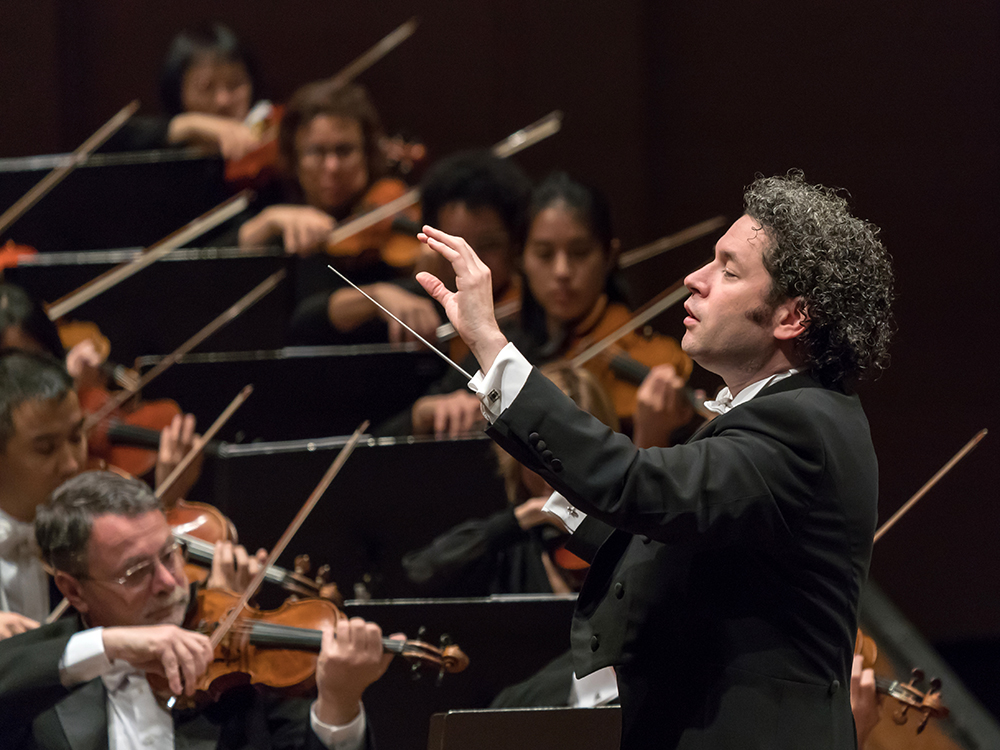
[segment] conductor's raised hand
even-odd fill
[[[477,255],[464,239],[425,225],[418,238],[452,265],[456,278],[456,291],[452,292],[435,276],[427,272],[420,272],[416,278],[428,293],[441,304],[455,329],[476,357],[484,372],[488,370],[499,352],[508,343],[494,317],[492,285],[490,269]]]

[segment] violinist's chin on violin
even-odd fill
[[[216,654],[207,635],[182,627],[198,597],[193,598],[184,571],[183,545],[176,540],[155,494],[141,481],[105,471],[87,471],[64,483],[38,512],[37,530],[41,554],[54,573],[55,583],[79,614],[36,629],[30,636],[0,640],[0,712],[5,716],[0,738],[4,747],[49,747],[44,738],[53,734],[77,736],[82,729],[67,710],[109,717],[89,728],[99,743],[102,732],[121,746],[154,730],[166,737],[183,737],[190,724],[174,725],[173,717],[150,700],[157,678],[172,695],[193,695]],[[249,727],[268,727],[271,713],[291,717],[302,733],[314,732],[324,744],[335,733],[348,732],[357,748],[367,744],[361,693],[382,675],[393,655],[384,653],[379,626],[356,619],[339,623],[336,640],[331,626],[323,626],[316,668],[317,698],[312,701],[301,698],[264,699],[259,691],[246,689],[246,700],[229,701],[212,708]],[[234,584],[250,571],[219,564],[216,572]],[[254,558],[237,555],[245,568]],[[103,711],[106,699],[114,710]]]

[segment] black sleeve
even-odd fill
[[[476,581],[482,584],[479,588],[484,589],[488,587],[486,582],[493,572],[497,552],[511,543],[526,536],[526,532],[520,529],[512,507],[498,512],[484,519],[469,520],[438,536],[428,547],[403,555],[402,564],[410,581],[437,591],[459,588],[476,588]]]
[[[70,638],[77,628],[75,621],[65,620],[0,641],[0,743],[0,747],[21,747],[30,743],[31,724],[35,717],[68,695],[70,691],[60,683],[59,662]]]
[[[174,145],[167,142],[170,118],[159,116],[133,116],[113,135],[100,147],[99,152],[119,152],[138,151],[167,148]]]

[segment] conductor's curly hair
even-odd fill
[[[891,312],[895,284],[889,257],[879,237],[879,227],[851,215],[846,199],[833,189],[806,183],[802,172],[794,169],[786,175],[765,178],[759,175],[744,191],[745,213],[760,224],[770,241],[763,263],[773,279],[767,302],[772,306],[788,298],[800,297],[808,320],[805,330],[796,340],[807,368],[825,386],[847,391],[862,377],[884,369],[889,364],[888,346],[894,327]]]

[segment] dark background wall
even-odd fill
[[[0,157],[70,150],[131,98],[140,97],[146,111],[157,111],[155,82],[160,59],[177,29],[217,18],[231,25],[260,58],[269,95],[283,101],[299,83],[329,75],[414,13],[423,21],[417,35],[364,75],[390,129],[405,128],[422,136],[434,155],[495,141],[557,107],[566,113],[564,132],[517,158],[536,178],[557,166],[604,187],[611,196],[624,247],[634,246],[719,213],[738,216],[741,188],[755,175],[802,167],[810,180],[849,188],[859,214],[881,225],[898,273],[897,333],[891,370],[863,390],[882,469],[881,519],[885,520],[980,427],[1000,428],[994,384],[1000,271],[997,261],[1000,6],[990,0],[805,3],[777,0],[763,5],[724,0],[677,4],[638,0],[580,3],[468,0],[417,8],[399,1],[168,2],[38,0],[3,3]],[[994,433],[875,548],[872,575],[930,640],[940,643],[1000,640],[1000,511],[991,469],[1000,454]],[[682,254],[654,265],[665,286],[699,258]],[[680,333],[679,320],[669,320],[664,328]]]

